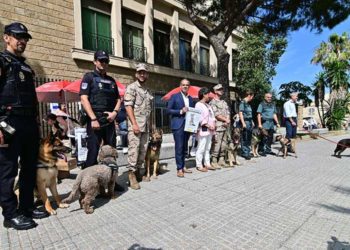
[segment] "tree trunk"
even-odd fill
[[[218,72],[217,70],[218,76],[217,75],[219,82],[223,86],[225,95],[224,94],[224,98],[229,105],[231,104],[230,98],[229,85],[229,80],[228,67],[230,56],[228,53],[224,53],[226,54],[219,55],[218,60]]]

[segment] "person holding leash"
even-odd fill
[[[119,111],[121,103],[117,86],[115,80],[107,74],[107,71],[109,63],[109,56],[107,52],[102,50],[99,50],[95,52],[93,61],[95,68],[93,72],[86,73],[81,81],[80,94],[81,103],[88,116],[87,129],[87,136],[88,134],[87,144],[88,150],[87,159],[84,167],[88,167],[97,164],[97,157],[101,142],[103,139],[104,144],[116,147],[116,134],[114,121]]]
[[[224,92],[223,86],[220,84],[218,84],[213,87],[213,89],[217,97],[212,99],[209,103],[215,115],[216,121],[217,119],[216,126],[216,132],[213,137],[211,149],[211,162],[213,168],[219,169],[226,166],[225,159],[228,143],[228,137],[227,130],[230,125],[230,110],[228,105],[226,101],[222,99]]]
[[[16,22],[5,26],[4,35],[4,39],[6,47],[5,51],[0,53],[0,113],[1,118],[0,127],[0,201],[4,218],[3,226],[7,228],[13,228],[19,230],[25,230],[33,228],[37,226],[36,222],[32,219],[40,219],[48,216],[48,212],[35,209],[34,204],[34,188],[36,184],[36,174],[39,146],[39,129],[37,119],[37,100],[34,81],[34,72],[28,64],[26,64],[25,59],[22,55],[26,48],[28,41],[33,37],[28,33],[28,29],[21,23]],[[13,189],[15,180],[18,173],[18,159],[20,158],[21,168],[19,174],[19,205]]]
[[[239,106],[239,111],[240,125],[243,131],[242,130],[241,145],[242,155],[241,155],[244,159],[249,160],[251,159],[251,141],[252,137],[253,121],[252,109],[249,103],[250,102],[252,101],[254,97],[254,93],[252,91],[248,90],[249,91],[246,91],[244,99],[242,101]]]
[[[259,153],[261,156],[265,156],[267,154],[276,155],[273,151],[272,153],[271,147],[273,140],[274,128],[274,124],[276,124],[278,128],[280,125],[278,121],[276,107],[274,103],[272,101],[272,94],[270,93],[266,93],[264,97],[264,99],[259,105],[257,111],[258,115],[257,116],[258,126],[260,129],[262,128],[266,129],[268,133],[268,137],[263,137],[263,138],[260,143],[259,148]]]

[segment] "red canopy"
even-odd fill
[[[36,88],[37,96],[39,102],[60,103],[72,102],[76,102],[80,101],[79,93],[80,89],[81,79],[72,82],[68,81],[64,80],[64,81],[49,82],[42,85]],[[120,94],[122,97],[125,93],[126,87],[118,81],[117,86]]]
[[[194,86],[190,86],[188,92],[189,95],[193,98],[194,98],[198,99],[198,95],[199,91],[202,87]],[[170,99],[172,95],[180,92],[182,88],[178,87],[172,90],[162,97],[162,100],[166,101],[170,100]],[[214,93],[210,92],[209,96],[211,97],[209,98],[214,98],[216,95]]]
[[[39,102],[54,102],[63,103],[65,102],[64,98],[64,94],[61,90],[72,83],[71,82],[64,80],[65,81],[48,82],[36,88],[37,97]]]

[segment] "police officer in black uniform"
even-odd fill
[[[99,50],[94,53],[94,60],[95,70],[84,75],[81,85],[80,90],[81,103],[89,118],[87,125],[87,133],[88,137],[87,141],[88,153],[85,168],[96,164],[99,148],[102,140],[105,145],[109,145],[116,148],[116,135],[114,122],[120,107],[121,102],[117,86],[115,80],[111,77],[107,75],[107,71],[109,62],[109,56],[107,52]]]
[[[48,216],[47,212],[34,209],[34,197],[33,192],[36,181],[36,169],[39,145],[39,132],[37,120],[37,101],[34,82],[34,72],[25,62],[25,58],[21,56],[25,50],[28,41],[32,38],[27,29],[23,24],[15,22],[5,26],[4,35],[6,50],[0,53],[0,111],[1,121],[0,126],[2,130],[0,133],[0,202],[4,219],[4,227],[10,227],[20,230],[26,230],[35,227],[37,224],[32,220]],[[18,158],[20,158],[21,169],[19,175],[19,204],[13,190],[15,178],[18,172]],[[8,131],[9,125],[16,131]]]

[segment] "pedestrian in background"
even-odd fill
[[[210,92],[208,88],[205,87],[200,89],[198,96],[199,96],[199,102],[196,103],[195,108],[201,111],[201,116],[199,124],[200,126],[198,130],[197,135],[198,144],[196,154],[196,167],[198,171],[205,172],[209,170],[215,170],[216,168],[212,167],[210,161],[210,150],[212,142],[212,138],[215,133],[215,129],[216,129],[215,125],[216,121],[214,112],[209,104],[210,99],[209,94]]]
[[[252,101],[254,97],[254,93],[252,91],[248,90],[249,91],[246,91],[244,99],[241,102],[239,106],[239,111],[240,125],[242,129],[241,144],[241,156],[247,160],[251,160],[251,148],[252,130],[254,125],[253,122],[252,117],[253,119],[252,109],[249,103],[250,102]]]
[[[131,189],[140,189],[139,181],[141,180],[140,169],[144,162],[148,144],[150,125],[150,120],[152,108],[152,103],[153,97],[145,86],[148,79],[149,75],[146,65],[141,63],[136,66],[136,81],[128,85],[124,97],[124,103],[128,118],[128,164],[127,168],[129,169],[128,176]]]
[[[280,127],[278,120],[276,107],[274,102],[272,102],[272,94],[267,92],[264,96],[264,100],[259,104],[257,111],[258,115],[257,116],[258,126],[260,129],[262,128],[266,129],[268,133],[268,137],[263,137],[263,138],[260,143],[259,148],[259,153],[261,156],[265,156],[266,154],[277,155],[272,151],[271,146],[273,141],[274,127],[275,123],[277,127]]]

